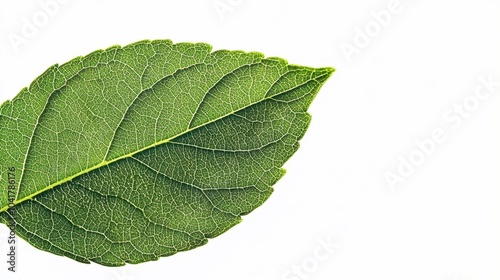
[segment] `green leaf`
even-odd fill
[[[0,161],[3,165],[0,178],[2,189],[9,187],[10,191],[0,191],[0,218],[5,225],[15,221],[17,234],[37,248],[87,263],[92,262],[112,266],[149,261],[200,246],[240,222],[241,217],[262,204],[272,192],[272,186],[285,174],[282,166],[299,147],[298,143],[308,127],[310,116],[306,111],[319,89],[332,73],[333,68],[314,68],[292,65],[280,58],[264,58],[261,53],[223,50],[211,52],[209,44],[173,43],[167,40],[138,42],[124,47],[116,46],[74,59],[62,65],[53,65],[15,97],[0,107]],[[10,210],[9,199],[17,205]]]

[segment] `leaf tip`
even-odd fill
[[[325,72],[329,74],[330,77],[336,70],[335,68],[331,67],[323,67],[325,68],[321,68],[325,70]]]
[[[323,68],[318,68],[314,69],[314,79],[323,84],[330,78],[335,71],[335,68],[329,67],[321,67]]]
[[[317,68],[316,71],[327,77],[325,78],[329,78],[336,70],[335,68],[331,67],[320,67],[322,68]]]

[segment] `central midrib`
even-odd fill
[[[273,86],[279,79],[273,83],[264,96],[264,98],[258,101],[251,103],[236,110],[228,113],[212,120],[194,127],[190,128],[183,132],[161,141],[156,142],[150,145],[133,152],[116,158],[108,161],[105,160],[98,164],[89,168],[83,170],[73,175],[56,182],[28,196],[22,198],[14,202],[15,205],[19,204],[55,187],[70,181],[75,178],[88,173],[92,171],[118,161],[124,159],[131,157],[136,154],[146,150],[150,149],[159,145],[165,144],[179,137],[197,129],[224,118],[249,107],[257,104],[269,99],[273,98],[290,91],[302,86],[313,80],[312,78],[287,90],[271,96],[266,97],[267,93],[271,90]],[[314,79],[318,79],[326,75],[331,74],[331,70],[323,74],[316,77]],[[10,207],[6,206],[0,209],[0,213],[5,211]],[[283,74],[280,78],[284,76]]]

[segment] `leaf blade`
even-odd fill
[[[23,94],[29,96],[31,88],[38,88],[47,98],[48,113],[39,113],[38,118],[45,118],[33,127],[34,142],[44,149],[31,153],[50,163],[48,167],[35,159],[28,166],[26,176],[36,187],[19,188],[22,197],[17,199],[18,223],[23,225],[21,235],[40,248],[84,262],[92,261],[111,266],[147,261],[203,245],[208,238],[219,235],[240,221],[240,216],[248,213],[263,203],[272,191],[271,187],[283,174],[282,164],[298,149],[298,143],[307,128],[310,118],[306,111],[311,101],[334,69],[291,66],[281,59],[264,59],[262,54],[224,51],[211,52],[207,44],[173,44],[169,41],[143,41],[122,48],[114,47],[50,68]],[[168,48],[167,54],[181,54],[156,71],[148,68],[148,59],[144,60],[142,56],[156,57],[159,46]],[[132,243],[133,239],[152,238],[155,234],[127,230],[141,221],[144,229],[153,230],[165,244],[179,244],[174,250],[151,243]],[[149,199],[139,194],[159,192],[158,197],[175,197],[184,199],[184,205],[172,200],[151,203],[151,211],[138,204]],[[49,217],[65,230],[58,235],[35,220],[36,216]],[[76,125],[64,131],[64,120],[76,112],[75,108],[84,108]],[[90,213],[94,216],[105,215],[100,223],[81,218],[79,213]],[[75,136],[78,143],[87,137],[99,142],[72,147]],[[86,206],[88,201],[108,206],[99,211]],[[10,114],[0,119],[2,131],[7,131]],[[59,152],[61,143],[76,149],[74,153]],[[0,109],[0,118],[11,104],[26,96],[21,95]],[[57,156],[52,167],[48,151],[55,149]],[[73,87],[61,77],[71,77],[77,81]],[[135,79],[126,87],[120,77]],[[117,219],[115,229],[107,224],[113,217]],[[77,68],[77,64],[90,67],[88,72]],[[81,244],[82,240],[96,242],[94,247],[88,244]],[[88,248],[94,248],[100,255],[89,254]],[[75,157],[79,160],[70,167],[67,163]],[[157,69],[161,58],[151,62]],[[109,70],[110,61],[121,61],[113,64],[113,71]],[[36,174],[51,174],[52,180]],[[79,237],[67,236],[63,232],[70,232]],[[44,123],[58,124],[54,129]],[[5,221],[9,214],[3,211],[2,216]],[[171,213],[165,209],[183,209]],[[105,104],[100,107],[88,108],[95,104]],[[89,133],[84,133],[88,127],[95,129]],[[115,213],[110,218],[102,213]],[[188,217],[190,224],[179,217]],[[160,159],[168,159],[166,166]],[[50,101],[51,95],[59,98]],[[141,245],[146,251],[137,250]],[[133,202],[123,198],[135,198]],[[60,165],[66,169],[59,172]],[[88,158],[79,159],[82,154]]]

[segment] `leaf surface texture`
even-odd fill
[[[262,204],[272,192],[272,187],[284,174],[282,166],[297,149],[310,121],[307,109],[321,86],[333,72],[333,68],[314,68],[292,65],[280,58],[264,58],[261,53],[223,50],[212,52],[210,45],[199,43],[173,43],[167,40],[138,42],[124,47],[116,46],[74,59],[64,64],[52,66],[15,97],[0,107],[0,163],[16,168],[15,201],[15,218],[8,212],[9,197],[6,191],[0,192],[0,219],[6,224],[15,219],[17,234],[38,248],[82,262],[113,266],[150,261],[200,246],[240,222],[241,217]],[[0,185],[8,186],[6,173],[2,173]]]

